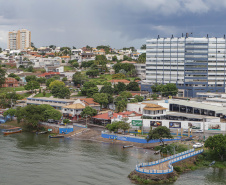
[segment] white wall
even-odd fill
[[[205,126],[205,130],[208,130],[210,125],[214,125],[219,124],[221,128],[221,131],[226,131],[226,125],[225,123],[217,122],[206,122],[202,123],[204,122],[192,121],[185,121],[169,120],[161,120],[147,119],[143,119],[143,122],[144,127],[149,128],[150,128],[150,122],[153,121],[160,121],[162,122],[162,126],[167,126],[165,127],[169,128],[169,122],[180,122],[181,124],[181,128],[186,129],[190,128],[188,127],[188,123],[199,123],[201,127],[200,129],[204,129]],[[142,119],[139,118],[141,117],[129,117],[129,118],[128,122],[132,123],[132,120],[142,120]],[[177,128],[173,128],[171,129],[175,129]]]

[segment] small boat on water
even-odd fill
[[[133,145],[124,145],[123,148],[128,148],[133,147]]]
[[[44,134],[48,133],[48,131],[43,131],[39,132],[36,132],[37,135]]]
[[[64,135],[49,135],[49,138],[64,138]]]
[[[3,134],[6,135],[17,133],[18,133],[22,132],[22,128],[18,127],[14,127],[12,128],[3,130]]]

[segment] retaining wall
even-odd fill
[[[151,140],[148,142],[147,141],[146,139],[138,137],[130,136],[126,136],[114,134],[110,134],[102,132],[101,135],[101,137],[109,139],[111,139],[124,141],[133,142],[146,144],[145,143],[153,143],[160,142],[160,140]],[[179,139],[181,138],[177,138],[175,139],[164,139],[164,142],[169,141],[181,140]]]

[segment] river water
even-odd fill
[[[83,141],[72,139],[49,139],[47,135],[37,135],[29,133],[20,133],[7,136],[0,135],[0,185],[46,185],[70,185],[74,184],[79,185],[130,185],[132,184],[127,177],[130,172],[135,168],[136,163],[158,159],[159,156],[154,156],[152,151],[143,149],[132,148],[122,149],[121,146],[112,144]],[[226,185],[226,170],[210,168],[205,168],[183,174],[180,177],[173,185],[187,185],[198,184],[205,185]]]

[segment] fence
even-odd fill
[[[173,172],[173,168],[172,164],[176,162],[178,162],[187,158],[194,156],[203,152],[203,149],[197,151],[193,151],[195,150],[193,149],[186,151],[169,157],[159,160],[153,162],[145,163],[141,163],[137,165],[136,166],[136,171],[141,173],[150,174],[165,174]],[[157,165],[167,161],[169,161],[168,167],[170,167],[166,170],[150,170],[142,169],[142,167],[145,167]]]

